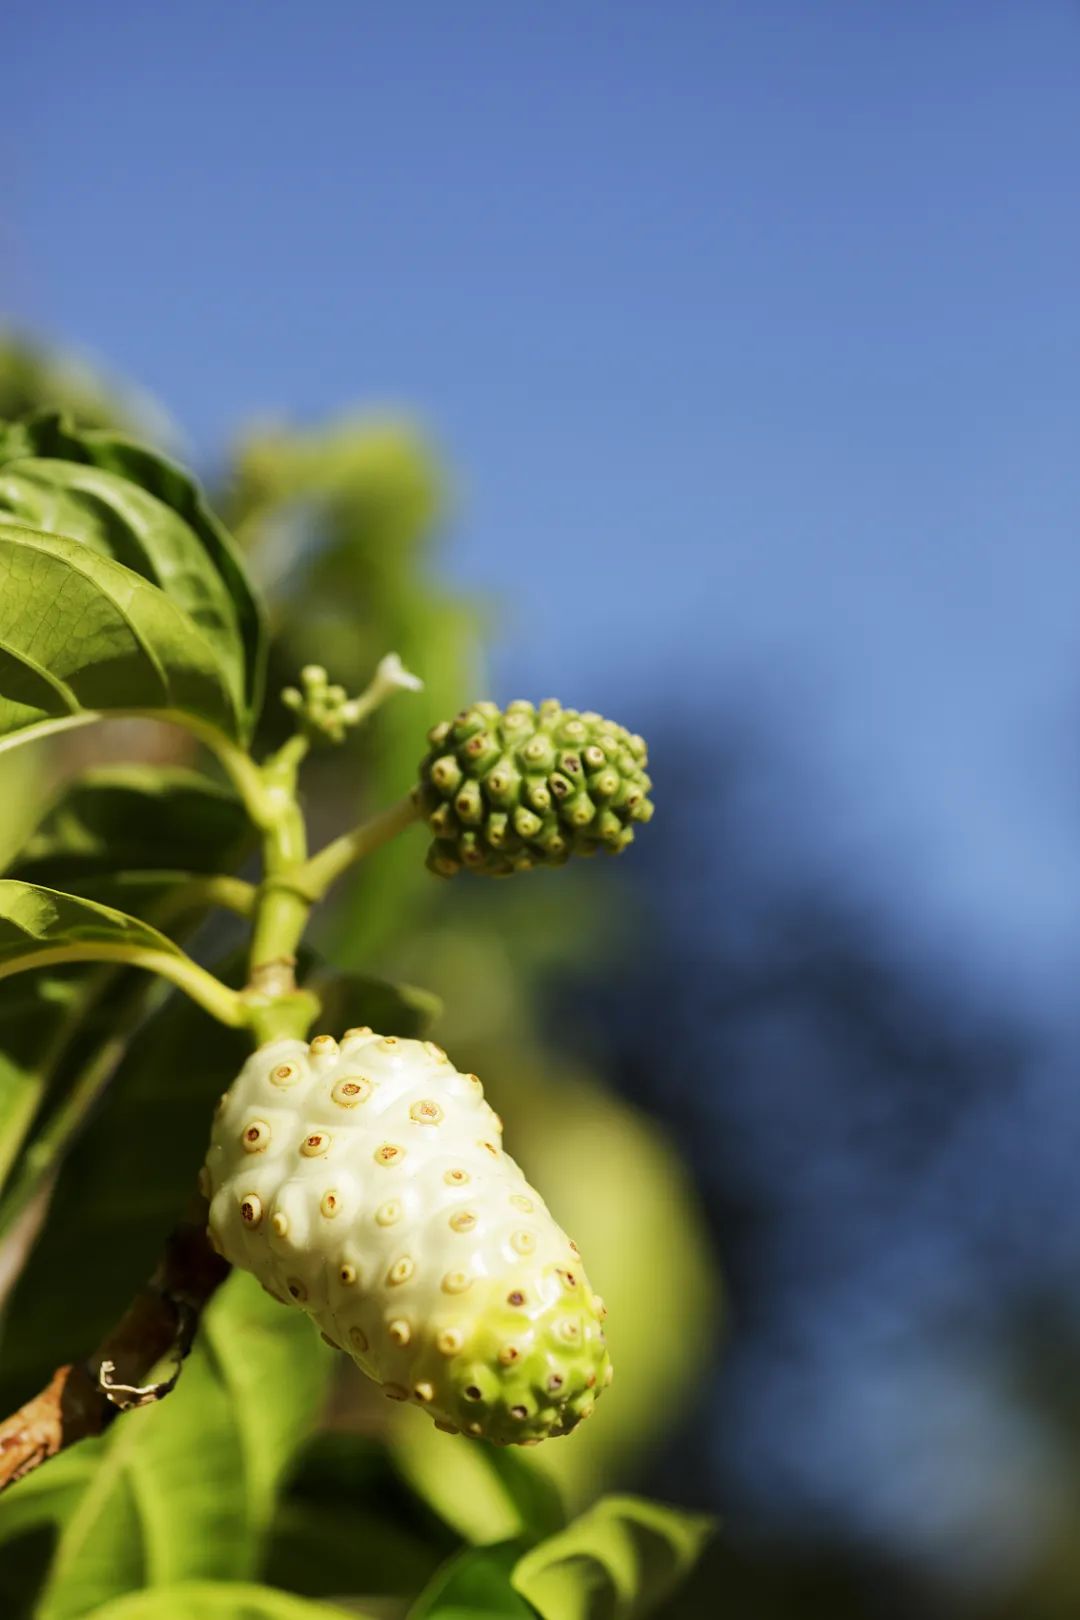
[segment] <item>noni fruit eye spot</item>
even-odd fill
[[[550,699],[538,706],[516,701],[501,712],[494,704],[477,704],[428,732],[430,750],[421,763],[417,802],[434,836],[426,861],[437,875],[452,876],[463,870],[501,877],[542,865],[562,865],[574,854],[618,853],[633,840],[635,824],[647,822],[653,814],[644,739],[594,713],[566,710]]]
[[[206,1165],[212,1241],[233,1264],[251,1271],[274,1297],[307,1311],[328,1343],[342,1348],[395,1399],[428,1409],[439,1428],[501,1443],[529,1444],[570,1430],[591,1412],[595,1397],[610,1381],[610,1362],[602,1328],[603,1302],[589,1287],[578,1252],[515,1163],[490,1136],[492,1114],[476,1076],[458,1072],[439,1046],[356,1029],[342,1038],[284,1039],[265,1045],[248,1060],[216,1116]]]

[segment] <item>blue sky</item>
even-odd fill
[[[764,3],[386,4],[73,4],[8,3],[4,190],[0,205],[0,314],[77,347],[154,392],[176,417],[197,459],[253,413],[312,420],[358,402],[410,407],[427,424],[456,469],[459,505],[446,568],[506,600],[493,657],[498,686],[610,705],[633,721],[648,697],[677,707],[704,689],[722,711],[748,695],[786,718],[798,743],[793,828],[811,819],[831,858],[888,898],[944,955],[1063,998],[1080,966],[1080,650],[1076,634],[1080,324],[1080,9],[1065,0]]]

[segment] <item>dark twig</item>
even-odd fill
[[[103,1431],[119,1412],[154,1403],[176,1386],[182,1362],[191,1348],[202,1310],[229,1271],[228,1265],[209,1247],[204,1216],[176,1228],[152,1277],[136,1295],[127,1311],[87,1362],[58,1368],[46,1388],[0,1425],[0,1492],[69,1446]],[[164,1377],[151,1377],[167,1359],[169,1369]]]

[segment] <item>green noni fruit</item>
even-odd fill
[[[612,1373],[601,1324],[605,1308],[586,1280],[579,1254],[501,1144],[501,1124],[475,1075],[459,1073],[435,1043],[378,1036],[366,1027],[312,1040],[282,1039],[264,1045],[249,1059],[218,1108],[204,1174],[213,1243],[229,1261],[252,1272],[270,1293],[307,1311],[330,1343],[344,1350],[393,1398],[428,1408],[439,1427],[502,1443],[530,1443],[568,1431],[589,1414]]]
[[[574,854],[619,853],[634,837],[634,823],[647,822],[653,815],[645,740],[595,713],[565,709],[548,699],[537,706],[518,700],[503,710],[491,702],[479,702],[428,732],[430,750],[421,763],[417,801],[435,837],[428,853],[428,866],[439,875],[452,876],[463,869],[500,877],[542,865],[561,865]]]

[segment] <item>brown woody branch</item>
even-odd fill
[[[87,1362],[59,1367],[46,1387],[0,1426],[0,1492],[52,1457],[82,1439],[101,1433],[119,1412],[160,1400],[174,1387],[194,1338],[201,1312],[230,1269],[208,1244],[204,1216],[176,1228],[154,1273],[133,1300],[127,1311]],[[156,1376],[167,1360],[167,1376]]]

